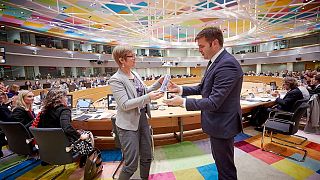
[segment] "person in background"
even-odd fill
[[[163,77],[158,80],[152,85],[150,87],[146,87],[140,76],[131,69],[135,67],[136,62],[135,55],[132,48],[127,46],[116,46],[113,51],[112,55],[119,67],[117,72],[110,78],[109,82],[112,92],[117,104],[117,109],[116,126],[119,136],[121,147],[124,157],[124,161],[125,163],[121,171],[118,180],[129,180],[130,178],[138,168],[138,162],[140,158],[140,173],[141,179],[146,180],[148,179],[152,158],[150,126],[148,122],[147,115],[151,118],[149,104],[152,100],[156,100],[163,96],[163,93],[153,91],[160,87],[163,80]]]
[[[25,80],[25,84],[28,88],[28,90],[32,90],[32,85],[31,81],[27,80],[26,82]]]
[[[38,80],[34,82],[36,83],[34,84],[32,89],[34,90],[38,89],[42,89],[42,85],[41,84]]]
[[[299,89],[298,87],[298,83],[296,79],[292,77],[285,77],[284,80],[283,87],[287,92],[283,99],[281,97],[280,99],[280,94],[277,95],[279,96],[275,101],[277,105],[273,107],[279,110],[291,112],[294,112],[295,109],[293,109],[294,105],[295,105],[296,101],[300,100],[304,98],[302,93]]]
[[[206,71],[200,84],[196,86],[179,86],[171,82],[168,88],[169,91],[178,93],[183,96],[196,95],[202,95],[202,99],[187,98],[183,98],[179,96],[164,101],[167,105],[176,106],[181,106],[185,107],[187,111],[197,111],[201,110],[201,124],[203,131],[209,135],[211,144],[212,155],[215,161],[217,167],[219,180],[237,180],[237,170],[234,161],[234,137],[242,131],[242,114],[240,104],[240,95],[243,79],[243,72],[239,63],[235,58],[223,48],[223,33],[218,27],[207,27],[198,33],[195,39],[198,43],[199,51],[205,59],[209,60]]]
[[[40,128],[62,128],[68,139],[71,144],[72,144],[79,139],[84,140],[88,139],[89,135],[85,133],[81,134],[81,131],[77,131],[71,124],[71,111],[67,106],[67,91],[58,89],[53,89],[48,92],[46,97],[43,102],[43,107],[42,107],[39,121],[33,123],[34,126]],[[86,161],[87,156],[83,155],[80,159],[80,164],[78,166],[83,167]],[[41,163],[44,165],[47,163]]]
[[[2,81],[0,81],[0,90],[4,91],[5,92],[9,91],[8,90],[8,89]]]
[[[298,88],[301,92],[303,96],[303,99],[308,100],[310,99],[310,94],[308,90],[303,84],[304,83],[297,83],[299,84],[298,87]]]
[[[13,84],[12,84],[9,89],[8,93],[7,94],[8,98],[12,98],[13,96],[18,95],[20,87],[19,85]]]
[[[8,98],[6,94],[3,90],[0,89],[0,121],[2,121],[6,122],[10,121],[11,116],[11,112],[8,106],[9,106],[10,103]],[[7,142],[5,138],[5,134],[0,130],[0,157],[4,156],[3,155],[2,148],[2,146],[7,145]]]
[[[314,76],[314,80],[312,80],[312,82],[313,88],[309,88],[310,97],[311,96],[315,94],[320,94],[320,74],[318,74]]]
[[[34,111],[33,113],[32,107],[34,100],[34,94],[31,92],[33,91],[25,90],[21,90],[18,95],[17,104],[15,108],[14,108],[12,112],[11,121],[17,122],[21,122],[26,128],[29,128],[31,126],[33,119],[34,121],[35,116]]]

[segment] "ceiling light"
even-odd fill
[[[24,14],[24,12],[19,12],[22,14]]]
[[[6,26],[2,25],[1,24],[1,28],[4,28]]]

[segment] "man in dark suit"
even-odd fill
[[[238,133],[242,131],[240,99],[240,94],[242,86],[243,74],[241,67],[237,60],[223,48],[223,33],[219,28],[213,27],[209,27],[204,29],[197,35],[196,40],[198,43],[200,53],[203,55],[204,59],[210,60],[207,67],[205,74],[200,84],[196,86],[188,87],[184,86],[182,87],[172,83],[168,87],[169,91],[176,92],[183,96],[194,95],[202,95],[202,99],[196,99],[190,98],[186,99],[176,96],[172,99],[163,101],[167,104],[174,106],[183,106],[189,111],[194,111],[201,110],[201,122],[203,131],[209,135],[211,144],[212,154],[217,167],[219,180],[232,180],[237,179],[237,171],[234,162],[234,138]]]
[[[320,74],[318,74],[314,77],[313,86],[314,84],[314,88],[309,90],[310,96],[310,97],[315,94],[320,94]]]

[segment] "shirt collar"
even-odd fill
[[[223,47],[217,52],[219,53],[217,53],[210,59],[211,63],[209,67],[208,66],[208,70],[212,64],[223,51],[225,49]]]
[[[218,52],[219,53],[217,53],[212,57],[210,61],[213,63],[216,59],[222,52],[224,49],[225,48],[221,48]]]

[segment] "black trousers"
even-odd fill
[[[237,171],[234,162],[234,138],[226,139],[215,138],[211,136],[210,135],[211,148],[213,157],[218,170],[218,179],[221,180],[236,180],[237,178]]]

